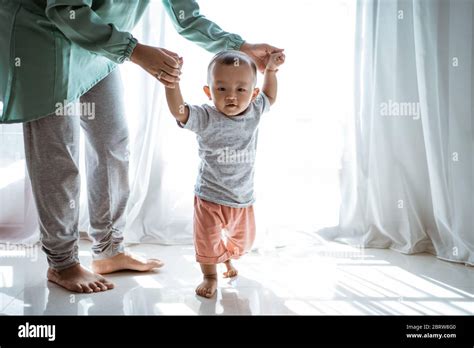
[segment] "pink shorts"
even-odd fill
[[[237,259],[245,253],[249,251],[255,239],[255,222],[253,206],[242,208],[237,208],[225,206],[207,201],[195,196],[194,203],[194,242],[196,254],[196,261],[203,264],[215,264],[224,262],[232,258]]]

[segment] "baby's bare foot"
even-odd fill
[[[155,259],[144,259],[138,256],[132,254],[126,253],[120,253],[112,257],[107,259],[99,260],[94,260],[92,263],[92,269],[97,273],[101,274],[105,274],[123,270],[148,271],[155,268],[161,268],[164,264],[161,260]]]
[[[218,276],[214,275],[209,276],[204,276],[203,280],[204,281],[200,283],[196,289],[196,294],[200,296],[202,296],[208,298],[212,297],[215,293],[217,289],[217,277]]]
[[[225,262],[225,264],[227,271],[223,273],[224,278],[230,278],[234,277],[238,275],[238,271],[232,264],[230,260],[229,260]]]
[[[108,281],[107,279],[84,268],[79,264],[60,271],[55,270],[51,268],[48,269],[47,276],[48,280],[55,283],[68,290],[80,293],[88,293],[104,291],[114,288],[114,284]]]

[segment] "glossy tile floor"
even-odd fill
[[[355,315],[474,315],[474,268],[439,260],[428,254],[407,256],[391,250],[367,249],[363,250],[323,240],[313,235],[300,234],[290,245],[261,253],[253,252],[236,262],[240,275],[232,280],[219,279],[220,285],[216,296],[211,299],[203,299],[194,294],[195,285],[200,281],[200,271],[194,260],[192,245],[180,246],[137,245],[127,248],[143,256],[158,257],[166,261],[166,266],[159,271],[148,273],[125,272],[112,274],[107,277],[116,283],[115,290],[93,294],[72,294],[45,280],[47,266],[44,255],[38,248],[21,249],[4,246],[0,247],[0,313],[8,315],[107,315],[174,315],[221,314],[242,315],[257,314]],[[90,242],[81,240],[81,262],[86,265],[90,264]]]

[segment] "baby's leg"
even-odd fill
[[[196,294],[205,297],[210,298],[215,294],[217,287],[217,273],[215,264],[204,264],[200,264],[203,275],[203,280],[196,289]]]
[[[229,260],[224,262],[226,267],[227,271],[223,273],[225,279],[226,278],[230,278],[234,277],[238,275],[238,271],[232,264],[230,258]]]
[[[228,221],[230,221],[227,232],[226,248],[231,254],[232,252],[234,258],[237,258],[248,252],[251,248],[255,237],[255,220],[253,206],[250,206],[246,208],[230,208],[228,214]],[[238,271],[232,264],[230,259],[224,262],[226,267],[227,271],[223,273],[224,278],[231,278],[238,275]]]

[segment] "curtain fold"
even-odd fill
[[[341,174],[342,200],[339,227],[321,230],[320,234],[331,239],[367,247],[390,248],[408,254],[423,252],[432,253],[442,259],[474,265],[473,201],[474,197],[473,142],[473,2],[469,0],[450,1],[438,0],[383,1],[359,1],[357,7],[355,65],[355,93],[354,116],[349,124]]]

